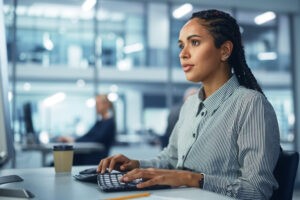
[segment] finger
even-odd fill
[[[133,181],[133,180],[142,178],[143,179],[151,179],[153,176],[151,172],[150,174],[147,170],[143,169],[135,169],[126,174],[122,177],[121,181],[128,182]]]
[[[126,173],[126,176],[131,177],[138,178],[142,178],[149,179],[158,175],[160,175],[159,171],[157,169],[151,168],[143,169],[139,168],[135,168],[137,169],[134,169]],[[139,177],[136,176],[141,176]]]
[[[140,183],[135,186],[138,188],[142,188],[149,187],[154,185],[158,185],[159,183],[157,178],[154,178],[150,179],[146,181]]]
[[[138,173],[139,172],[145,169],[134,169],[132,170],[127,172],[124,176],[126,175],[127,176],[131,176]]]
[[[114,169],[115,169],[116,164],[119,163],[125,162],[126,159],[124,159],[125,157],[123,155],[119,154],[115,156],[111,159],[111,160],[109,164],[109,172],[110,172]]]
[[[101,160],[100,161],[97,167],[97,173],[101,172],[102,171],[102,167],[103,159]]]
[[[108,158],[102,160],[103,162],[102,163],[101,172],[102,174],[105,173],[106,170],[110,162],[111,158],[112,157],[108,157]]]
[[[129,163],[122,164],[120,167],[120,170],[125,171],[130,171],[128,170],[132,169],[130,161]]]
[[[98,173],[102,173],[102,169],[104,168],[103,164],[104,166],[104,160],[109,158],[103,158],[105,159],[101,159],[98,165],[97,170]]]

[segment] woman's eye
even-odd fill
[[[191,42],[193,46],[198,46],[200,43],[200,41],[196,40],[192,40]]]
[[[182,44],[178,44],[179,49],[183,49],[184,47],[184,45]]]

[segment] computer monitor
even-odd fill
[[[0,68],[0,122],[0,166],[4,165],[8,160],[14,156],[14,149],[13,145],[11,127],[9,107],[8,96],[8,77],[7,58],[5,34],[3,14],[3,12],[0,12]],[[0,7],[2,11],[2,0],[0,0]]]
[[[0,12],[0,167],[1,167],[14,157],[14,150],[12,134],[11,122],[10,117],[8,95],[8,71],[6,45],[5,32],[4,19],[3,12]],[[34,195],[28,191],[23,189],[14,189],[0,188],[0,199],[2,196],[9,197],[20,197],[24,198],[33,197]],[[13,182],[18,182],[23,180],[22,178],[16,175],[9,175],[7,176],[0,176],[0,184],[3,184]],[[3,9],[3,0],[0,0],[0,11],[4,10]]]

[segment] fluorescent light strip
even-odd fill
[[[96,0],[86,0],[82,5],[82,7],[81,7],[83,11],[88,11],[92,9],[95,5],[96,4]]]
[[[8,94],[8,98],[9,102],[11,102],[13,98],[13,95],[11,91],[9,91]]]
[[[276,60],[277,58],[277,53],[275,52],[262,52],[258,54],[257,57],[258,59],[262,61],[271,60]]]
[[[43,104],[45,107],[49,107],[54,105],[64,100],[66,96],[65,93],[61,92],[60,92],[58,93],[57,93],[51,96],[46,98],[43,102]]]
[[[173,14],[173,17],[177,19],[181,18],[193,10],[193,6],[191,4],[187,3],[185,4],[184,4],[178,8],[174,10],[172,14]]]
[[[129,54],[135,52],[142,51],[144,47],[143,44],[139,43],[135,43],[137,44],[128,45],[124,47],[124,52],[125,54]]]
[[[272,20],[276,18],[276,14],[273,12],[269,11],[267,12],[266,12],[260,15],[256,16],[254,20],[257,25],[260,25]]]

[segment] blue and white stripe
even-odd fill
[[[278,185],[273,175],[273,171],[275,167],[280,151],[279,132],[276,116],[273,108],[266,98],[259,92],[251,90],[239,85],[237,78],[233,75],[227,83],[226,83],[207,99],[203,100],[203,88],[200,89],[199,95],[195,94],[189,98],[182,107],[178,121],[170,138],[168,147],[163,150],[157,158],[150,160],[140,160],[141,167],[150,167],[176,169],[188,169],[205,174],[203,189],[223,194],[240,199],[269,199],[273,191]]]

